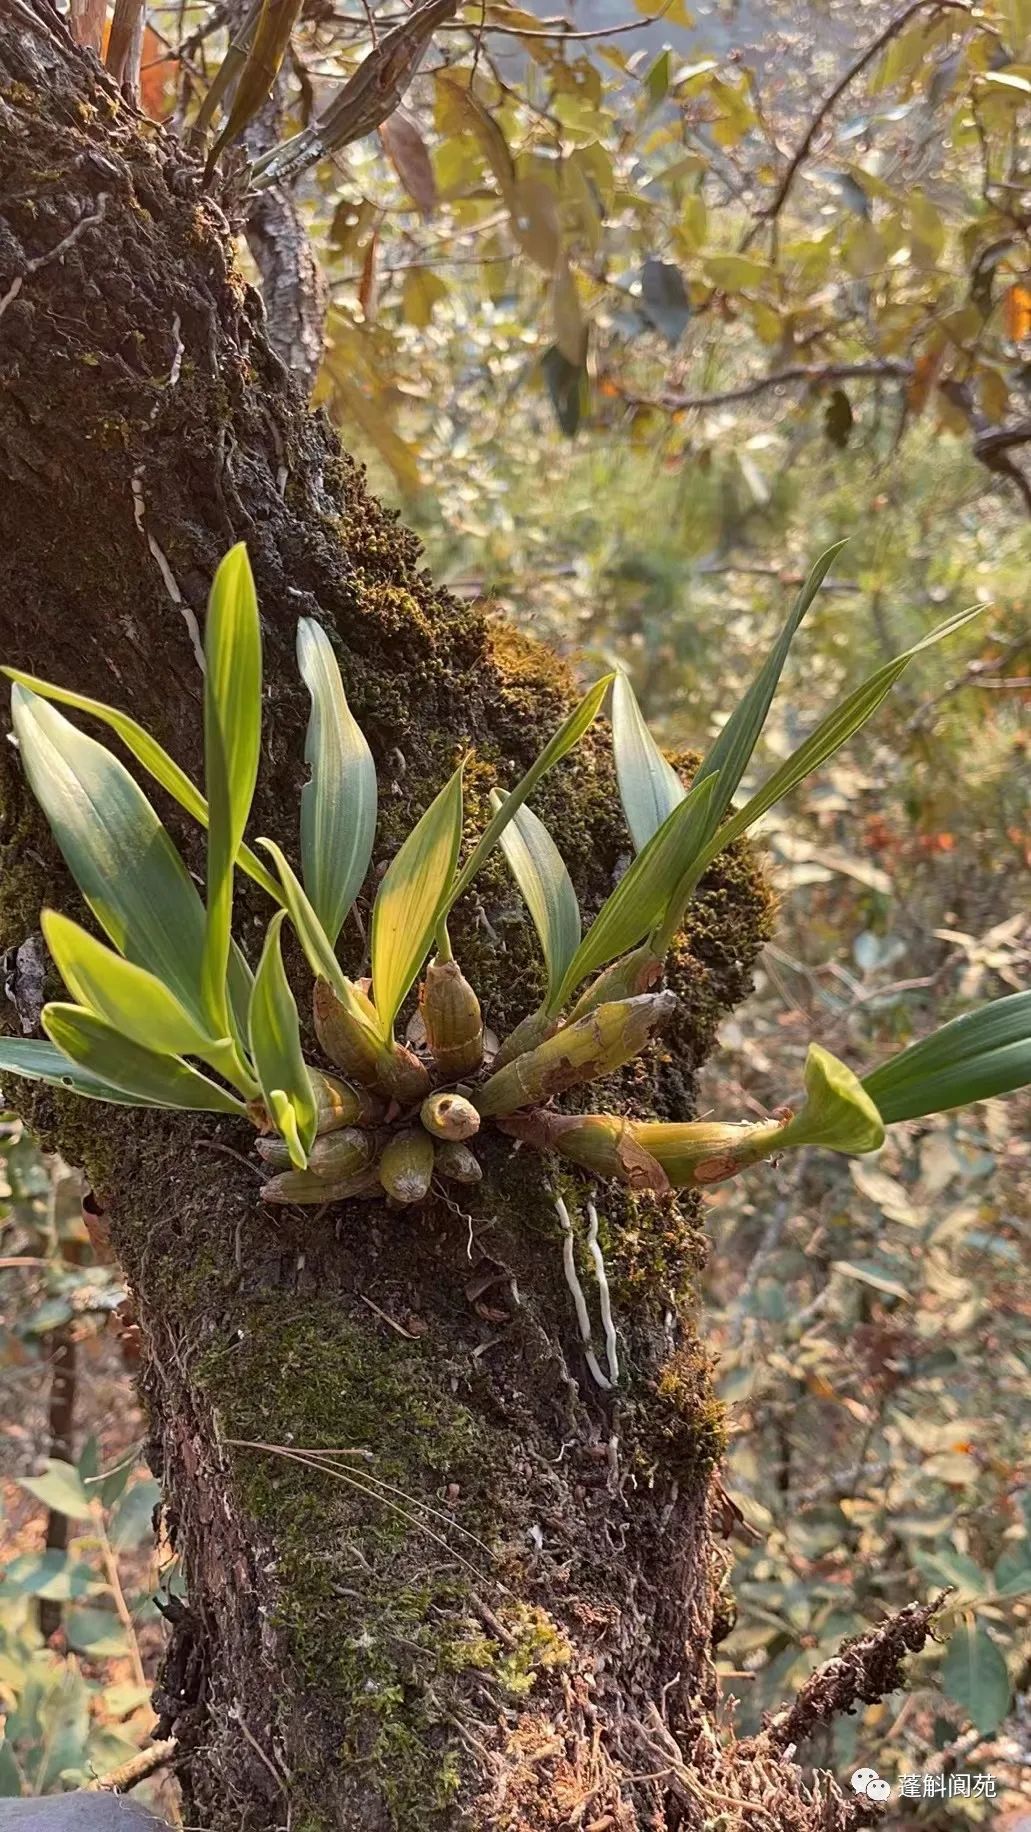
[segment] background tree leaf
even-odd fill
[[[998,1729],[1008,1711],[1011,1694],[1011,1687],[1005,1660],[992,1637],[971,1619],[965,1619],[956,1625],[941,1670],[941,1685],[947,1696],[962,1708],[982,1735],[987,1735]]]

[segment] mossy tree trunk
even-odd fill
[[[50,1144],[87,1168],[131,1285],[142,1337],[152,1453],[190,1597],[172,1636],[159,1703],[179,1742],[187,1824],[229,1828],[659,1828],[710,1823],[843,1828],[855,1813],[828,1780],[804,1781],[775,1745],[719,1752],[711,1648],[726,1557],[710,1523],[710,1478],[723,1441],[705,1354],[686,1319],[691,1277],[705,1248],[697,1209],[605,1196],[603,1240],[624,1362],[618,1392],[600,1391],[585,1367],[566,1281],[548,1166],[498,1139],[487,1153],[487,1178],[466,1202],[399,1214],[369,1202],[320,1214],[262,1210],[240,1127],[29,1095],[6,1083]],[[133,117],[44,0],[0,0],[0,532],[4,553],[3,658],[129,708],[195,773],[201,724],[197,629],[215,562],[233,540],[246,538],[258,583],[266,647],[265,753],[254,827],[294,852],[306,706],[292,658],[298,614],[324,620],[382,772],[381,863],[470,744],[470,822],[482,819],[490,788],[526,765],[569,702],[570,682],[547,653],[433,589],[413,538],[375,502],[323,419],[309,413],[263,335],[261,304],[238,275],[227,221],[162,131]],[[767,916],[766,896],[748,856],[733,855],[705,883],[670,979],[682,1002],[660,1053],[607,1091],[609,1101],[684,1116],[719,1015],[743,995]],[[539,988],[535,953],[500,865],[491,866],[456,917],[455,949],[500,1032],[524,1015]],[[612,886],[626,849],[602,742],[560,770],[540,800],[590,912]],[[4,745],[2,947],[17,948],[34,930],[41,901],[82,911]],[[349,1481],[281,1453],[343,1447]],[[266,912],[243,891],[239,932],[256,944]],[[194,868],[203,860],[196,833],[164,809]],[[574,1215],[589,1191],[564,1180]]]

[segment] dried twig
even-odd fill
[[[172,1737],[155,1743],[135,1755],[115,1769],[103,1776],[86,1783],[86,1790],[122,1794],[126,1793],[160,1769],[171,1763],[178,1747],[176,1738]]]

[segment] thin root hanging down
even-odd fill
[[[599,1302],[605,1339],[608,1376],[603,1372],[592,1345],[591,1323],[586,1301],[576,1268],[573,1225],[564,1198],[555,1196],[555,1207],[563,1232],[563,1264],[566,1281],[573,1297],[586,1363],[594,1381],[603,1391],[612,1391],[619,1379],[618,1343],[612,1315],[609,1289],[602,1252],[598,1239],[598,1215],[593,1203],[588,1204],[589,1231],[588,1245],[595,1268],[599,1292]]]

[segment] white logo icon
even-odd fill
[[[856,1770],[851,1776],[851,1786],[856,1793],[865,1796],[874,1801],[882,1802],[890,1797],[892,1783],[879,1777],[876,1771],[870,1768],[865,1767]]]

